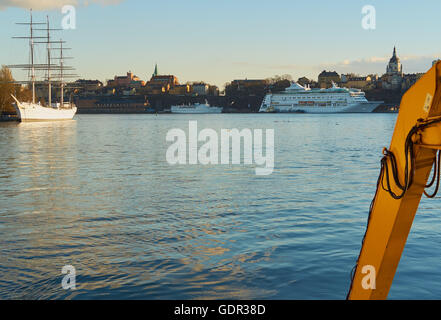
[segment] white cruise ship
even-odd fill
[[[285,91],[278,93],[270,93],[265,96],[261,105],[259,112],[288,112],[311,113],[367,113],[371,112],[380,105],[384,101],[368,101],[365,96],[364,92],[358,89],[339,88],[334,82],[330,89],[311,89],[294,82],[291,86],[285,89]]]
[[[221,113],[223,108],[221,107],[213,107],[206,103],[205,104],[195,103],[197,104],[187,105],[182,105],[172,106],[171,109],[171,113],[188,114],[202,114],[217,113]]]

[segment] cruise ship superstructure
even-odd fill
[[[334,82],[331,88],[325,89],[312,89],[293,82],[290,87],[281,92],[267,94],[263,100],[259,112],[274,112],[325,113],[367,113],[371,112],[380,105],[384,101],[368,101],[365,96],[365,93],[359,89],[340,88]]]
[[[223,109],[222,107],[217,107],[211,106],[207,103],[203,104],[197,103],[196,104],[186,105],[182,105],[172,106],[171,109],[171,113],[190,114],[202,114],[217,113],[221,113]]]

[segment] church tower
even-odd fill
[[[402,66],[400,60],[397,56],[396,49],[396,47],[394,47],[393,55],[388,64],[386,72],[389,75],[397,75],[401,76],[403,75],[402,70]]]
[[[382,78],[382,88],[390,90],[395,90],[402,89],[403,81],[404,76],[401,62],[397,55],[396,49],[394,46],[393,55],[389,62],[387,66],[386,73]]]
[[[156,63],[155,66],[154,73],[152,74],[152,78],[158,75],[158,68]]]

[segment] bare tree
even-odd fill
[[[277,75],[274,76],[266,79],[269,84],[274,84],[279,82],[284,81],[286,80],[291,81],[293,80],[292,76],[288,74],[285,74],[281,76]]]
[[[0,114],[1,114],[5,111],[9,111],[12,106],[12,99],[11,94],[15,92],[14,80],[11,73],[10,69],[5,66],[1,66],[3,67],[0,70]]]

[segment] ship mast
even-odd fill
[[[58,41],[52,41],[50,37],[50,31],[61,31],[62,29],[50,29],[49,17],[47,16],[47,63],[48,79],[47,77],[48,84],[49,106],[51,106],[52,100],[52,78],[56,78],[56,82],[60,84],[60,100],[59,107],[63,107],[64,103],[64,86],[65,88],[64,78],[69,77],[73,77],[77,75],[73,74],[65,74],[64,71],[65,69],[70,70],[75,70],[72,67],[64,65],[64,59],[68,59],[72,57],[63,57],[64,50],[70,49],[72,48],[65,48],[62,44],[66,42],[61,39]],[[60,50],[60,57],[52,57],[51,50]],[[60,73],[55,75],[51,75],[51,71],[58,71],[59,69]],[[51,47],[52,43],[61,45],[59,47]],[[52,63],[52,60],[59,60],[59,64]]]
[[[51,58],[50,35],[50,27],[49,18],[47,15],[47,62],[48,82],[48,106],[51,107],[52,105],[51,82]]]
[[[10,65],[7,67],[27,70],[30,81],[25,81],[32,84],[32,103],[35,103],[36,99],[36,83],[47,85],[48,91],[48,106],[52,107],[52,85],[55,80],[57,85],[60,82],[61,95],[60,93],[60,106],[63,106],[64,102],[64,79],[78,76],[74,74],[66,74],[63,70],[75,70],[73,67],[64,65],[64,59],[71,59],[72,57],[64,57],[64,51],[70,49],[63,46],[64,40],[56,41],[51,40],[50,31],[60,31],[63,29],[58,29],[50,28],[49,16],[47,16],[46,22],[33,22],[32,10],[30,10],[30,22],[17,24],[30,26],[30,36],[21,37],[12,37],[18,39],[29,39],[30,53],[30,64]],[[35,44],[39,44],[46,45],[47,57],[46,63],[40,64],[35,62]],[[37,81],[36,71],[47,71],[47,78],[43,81]],[[50,50],[60,50],[60,57],[53,57]],[[36,36],[36,32],[45,32],[47,35],[39,34]],[[47,25],[42,28],[34,27],[36,25]],[[59,63],[53,63],[52,60],[59,60]],[[59,46],[51,46],[52,43],[61,45]]]
[[[34,25],[43,25],[46,23],[37,23],[33,21],[32,8],[30,11],[30,22],[22,23],[16,23],[19,25],[29,25],[30,31],[30,36],[23,36],[11,37],[14,39],[29,39],[30,55],[30,64],[18,65],[9,65],[8,68],[14,68],[23,69],[28,71],[28,75],[30,79],[32,90],[32,103],[35,103],[36,98],[35,87],[36,78],[35,65],[35,59],[34,61],[35,51],[34,44],[36,43],[34,39],[41,39],[46,37],[37,36],[33,35],[35,30]],[[29,80],[27,82],[29,85]]]
[[[78,76],[75,74],[71,74],[63,72],[66,70],[75,70],[74,68],[70,66],[66,66],[64,62],[65,59],[74,59],[71,57],[67,57],[63,54],[65,50],[69,50],[72,48],[68,48],[63,45],[66,42],[61,39],[59,40],[61,41],[51,41],[51,43],[57,43],[61,46],[57,48],[50,48],[60,50],[60,54],[59,57],[51,57],[51,59],[58,59],[59,61],[59,65],[56,65],[56,70],[59,70],[60,72],[57,76],[59,80],[60,84],[60,107],[64,107],[64,88],[66,87],[66,83],[64,82],[65,78],[72,78]],[[52,69],[53,67],[55,65],[52,65]]]
[[[35,77],[34,58],[34,51],[33,32],[33,25],[32,12],[32,8],[30,11],[30,45],[31,65],[31,72],[32,92],[32,103],[36,104],[35,103]]]
[[[64,105],[64,91],[63,72],[63,43],[60,39],[60,91],[61,89],[60,96],[60,107],[63,107]]]
[[[60,50],[60,55],[57,57],[51,57],[52,60],[55,59],[59,60],[59,65],[53,65],[52,63],[52,70],[55,66],[56,70],[60,70],[60,73],[56,76],[59,81],[60,85],[60,107],[64,107],[64,89],[66,85],[64,81],[65,78],[71,78],[77,76],[76,74],[67,74],[63,71],[68,70],[75,70],[74,68],[70,66],[66,66],[64,62],[65,59],[72,59],[72,57],[68,57],[64,56],[64,51],[72,48],[67,48],[62,45],[66,42],[61,39],[59,40],[61,41],[51,41],[51,43],[57,43],[61,46],[57,48],[50,48]]]

